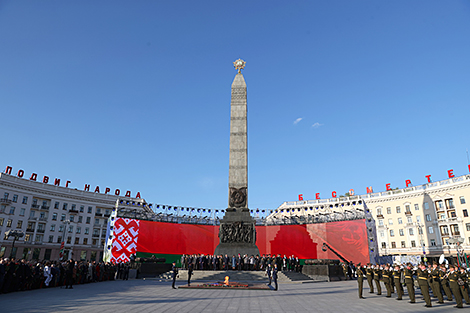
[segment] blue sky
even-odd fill
[[[408,178],[416,185],[426,183],[425,175],[431,174],[433,180],[445,179],[450,168],[458,175],[468,174],[466,151],[469,147],[470,79],[470,1],[222,1],[0,1],[0,135],[1,141],[0,166],[68,180],[74,188],[83,189],[84,184],[140,192],[148,202],[172,205],[221,209],[227,207],[230,104],[230,86],[236,72],[231,63],[240,57],[248,62],[243,73],[248,87],[249,169],[249,208],[275,208],[285,201],[294,201],[300,193],[307,199],[330,197],[333,190],[342,195],[352,188],[359,194],[365,194],[367,185],[383,192],[386,183],[402,188]]]

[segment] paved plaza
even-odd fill
[[[171,289],[171,282],[161,282],[153,279],[142,280],[114,281],[74,286],[73,290],[57,288],[33,290],[0,295],[1,312],[98,312],[102,313],[129,312],[272,312],[421,312],[441,312],[454,310],[455,301],[444,304],[438,304],[433,300],[433,308],[425,308],[418,291],[416,304],[409,304],[406,295],[403,301],[387,298],[368,293],[368,288],[364,289],[365,300],[359,300],[357,294],[357,282],[353,281],[306,283],[287,283],[279,285],[279,291],[248,290],[237,290]],[[463,311],[469,310],[469,305]]]

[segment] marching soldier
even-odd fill
[[[453,265],[449,265],[449,272],[448,276],[450,288],[455,298],[457,305],[453,307],[459,308],[463,308],[463,305],[462,298],[459,285],[458,286],[459,273],[456,272]]]
[[[385,265],[384,269],[382,273],[383,281],[387,291],[387,293],[386,297],[391,297],[392,288],[391,283],[391,278],[392,274],[388,265]]]
[[[426,303],[425,307],[432,307],[429,292],[429,288],[428,279],[429,273],[426,267],[423,263],[421,263],[418,270],[417,271],[418,283],[422,294]]]
[[[370,293],[374,293],[373,280],[374,273],[369,262],[366,269],[366,275],[368,283],[370,290],[369,294]]]
[[[343,262],[342,264],[343,274],[346,281],[348,278],[348,269],[346,263]]]
[[[408,263],[404,271],[405,279],[405,283],[407,288],[408,294],[410,298],[410,303],[415,303],[415,298],[414,281],[413,277],[414,271],[411,266],[413,266],[409,263]]]
[[[399,264],[395,265],[395,268],[393,272],[393,278],[397,291],[397,300],[402,300],[403,293],[404,293],[402,284],[401,283],[401,270]]]
[[[452,301],[453,299],[452,293],[450,289],[449,284],[448,278],[447,271],[444,264],[441,264],[440,267],[440,271],[439,275],[441,280],[441,285],[447,297],[448,302],[449,301]]]
[[[468,274],[465,268],[461,267],[460,270],[460,277],[463,283],[464,284],[459,284],[461,292],[463,296],[467,305],[470,304],[470,299],[468,291]]]
[[[382,271],[381,267],[377,264],[373,270],[374,275],[374,279],[377,289],[377,295],[381,295],[381,287],[380,280],[382,272]]]
[[[358,288],[359,298],[361,299],[365,299],[362,294],[363,290],[363,285],[364,273],[361,267],[361,263],[360,262],[357,266],[357,274]]]
[[[442,304],[444,303],[443,298],[443,296],[441,292],[441,283],[439,275],[439,271],[438,266],[436,262],[433,262],[433,267],[431,271],[431,279],[433,295],[438,297],[438,303]]]

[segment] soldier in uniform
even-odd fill
[[[467,305],[470,304],[470,299],[468,291],[468,274],[465,268],[461,267],[460,270],[460,277],[463,283],[463,285],[461,285],[459,284],[463,298],[464,298]]]
[[[343,274],[346,281],[348,278],[348,272],[346,263],[343,262],[341,266],[342,266]]]
[[[438,266],[436,262],[433,262],[433,267],[431,271],[431,279],[433,294],[435,297],[436,295],[438,299],[438,303],[442,304],[444,303],[443,296],[441,292],[441,283],[439,275],[439,271]]]
[[[421,263],[418,270],[417,271],[418,283],[422,294],[426,303],[425,307],[431,307],[431,301],[429,293],[429,288],[428,279],[429,273],[426,267],[423,263]]]
[[[381,267],[377,264],[373,270],[374,274],[374,279],[377,289],[377,295],[381,295],[381,287],[380,280],[382,272],[382,271]]]
[[[278,275],[278,266],[276,262],[274,265],[274,267],[272,271],[272,277],[275,287],[274,291],[275,289],[277,292],[278,288],[278,281],[277,283]]]
[[[361,263],[360,262],[357,266],[357,274],[358,288],[359,298],[361,299],[365,299],[362,294],[363,290],[363,285],[364,273],[361,267]]]
[[[449,283],[447,275],[447,271],[444,264],[441,264],[440,267],[440,271],[439,275],[441,280],[441,285],[447,297],[448,302],[449,301],[452,301],[453,299],[452,293],[449,286]]]
[[[172,265],[172,272],[173,270],[172,277],[173,278],[172,287],[174,289],[178,289],[175,286],[176,279],[178,274],[178,270],[176,266],[176,262],[174,261]]]
[[[403,288],[401,282],[401,270],[399,265],[397,264],[396,263],[393,273],[393,278],[397,291],[397,300],[402,300],[403,292],[404,294]]]
[[[412,264],[408,263],[404,271],[405,278],[405,282],[410,300],[409,302],[411,303],[415,303],[415,298],[414,281],[413,277],[414,271],[412,268]]]
[[[374,293],[373,281],[373,277],[374,275],[373,271],[371,267],[371,266],[370,262],[367,266],[366,271],[366,275],[368,283],[370,290],[369,294],[370,293]]]
[[[459,308],[463,308],[463,303],[459,285],[458,286],[459,273],[453,270],[455,269],[453,265],[449,265],[449,272],[448,276],[450,288],[455,298],[457,305],[453,307]]]
[[[385,265],[384,269],[382,273],[383,281],[387,291],[387,293],[386,297],[391,297],[392,288],[391,283],[391,278],[392,274],[388,265]]]
[[[269,263],[266,268],[266,274],[269,280],[268,286],[272,285],[271,284],[272,276],[272,271],[271,264]]]

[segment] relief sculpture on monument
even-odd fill
[[[255,231],[253,223],[245,224],[242,222],[235,222],[231,223],[224,223],[220,225],[219,233],[220,243],[255,243],[254,237]]]
[[[229,188],[230,190],[229,207],[234,208],[246,207],[246,202],[247,196],[246,198],[247,189],[246,187],[238,188],[231,187]]]

